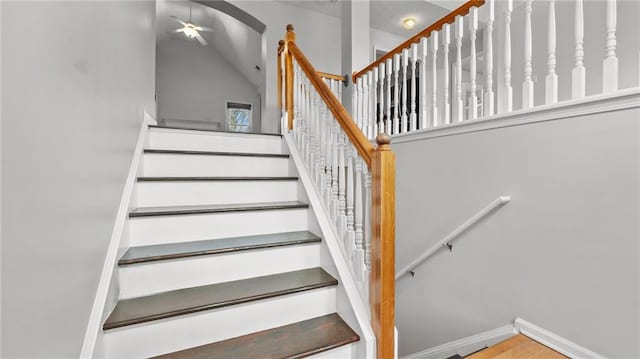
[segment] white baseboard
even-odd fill
[[[502,327],[483,332],[478,334],[443,344],[426,350],[403,357],[402,359],[443,359],[457,354],[466,355],[498,343],[516,334],[513,324],[509,324]]]
[[[576,359],[603,359],[607,357],[601,355],[570,341],[546,330],[532,323],[526,321],[520,318],[516,318],[514,322],[514,328],[520,333],[568,357]]]
[[[367,358],[375,358],[375,337],[369,319],[368,310],[360,296],[357,283],[351,274],[350,267],[343,255],[340,246],[337,233],[335,231],[328,214],[326,213],[321,200],[313,185],[312,180],[307,170],[291,136],[288,132],[284,131],[283,137],[288,147],[291,157],[298,172],[299,178],[303,186],[308,197],[309,203],[315,215],[322,234],[323,240],[326,243],[339,275],[339,283],[343,286],[361,331],[361,341],[364,347],[364,353],[358,354],[362,357]]]
[[[404,357],[401,359],[443,359],[457,354],[464,356],[479,350],[496,344],[516,334],[522,334],[564,355],[574,359],[606,359],[606,357],[581,346],[557,335],[534,324],[526,321],[520,318],[516,318],[513,323],[505,326],[447,343],[419,352]]]
[[[80,355],[80,358],[93,358],[97,338],[102,326],[103,313],[117,259],[118,249],[129,210],[129,206],[138,173],[139,166],[148,132],[149,125],[156,125],[156,122],[145,110],[139,134],[121,198],[102,271],[88,323]]]

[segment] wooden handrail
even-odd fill
[[[345,80],[345,76],[337,75],[324,72],[317,72],[317,73],[321,78],[330,79],[336,80],[344,82]]]
[[[381,134],[376,138],[377,145],[375,149],[355,123],[347,111],[296,44],[292,25],[288,25],[283,51],[285,51],[286,104],[288,115],[289,129],[293,129],[293,57],[334,117],[371,171],[371,233],[370,243],[371,255],[369,285],[369,301],[371,313],[371,325],[376,337],[376,358],[381,359],[393,359],[395,351],[395,185],[395,156],[389,146],[391,139],[387,134]]]
[[[306,57],[298,47],[293,40],[286,40],[286,46],[287,50],[297,61],[300,67],[334,116],[360,155],[364,160],[369,168],[371,168],[374,149],[373,145],[369,141],[353,120],[348,112],[326,84],[320,77],[317,72]],[[287,65],[287,93],[289,90],[289,77],[293,81],[292,69],[290,73]],[[293,32],[293,27],[288,26],[287,33]],[[292,108],[290,114],[294,114]]]
[[[357,79],[380,64],[397,54],[400,54],[405,48],[409,48],[412,44],[420,42],[421,38],[430,36],[431,32],[440,30],[443,26],[443,25],[453,23],[457,16],[463,16],[469,13],[469,10],[473,7],[481,7],[485,2],[485,0],[470,0],[465,3],[440,19],[417,34],[413,36],[396,47],[358,72],[354,73],[352,77],[353,82],[355,83]]]

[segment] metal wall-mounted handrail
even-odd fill
[[[502,196],[499,197],[484,208],[478,212],[431,247],[429,249],[416,259],[396,273],[395,278],[397,280],[407,274],[414,275],[414,269],[444,246],[450,250],[453,248],[451,241],[453,240],[487,215],[497,208],[502,206],[511,200],[511,196]]]

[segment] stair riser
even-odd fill
[[[236,152],[269,153],[285,153],[283,141],[280,136],[248,135],[230,134],[206,132],[154,129],[151,129],[149,136],[149,144],[146,148],[153,149],[194,150]]]
[[[122,266],[119,267],[120,289],[120,299],[124,299],[143,296],[171,290],[251,278],[321,266],[320,251],[320,243],[295,245],[264,249],[242,251],[224,254],[211,255]]]
[[[146,153],[143,159],[144,176],[256,176],[288,176],[296,174],[292,167],[289,158],[275,157],[241,156],[203,155],[181,154],[170,154]]]
[[[231,338],[292,323],[335,312],[336,308],[336,288],[332,287],[314,290],[213,310],[110,330],[105,332],[106,358],[137,358],[154,356]]]
[[[355,358],[356,348],[357,344],[353,343],[351,344],[345,345],[335,349],[324,352],[314,355],[306,357],[308,359],[342,359]]]
[[[139,207],[156,206],[215,204],[250,203],[261,202],[298,201],[298,181],[246,181],[211,181],[201,182],[197,181],[173,182],[137,182],[137,203]]]
[[[183,242],[231,237],[266,234],[282,232],[303,231],[308,230],[308,209],[300,208],[298,209],[253,211],[203,214],[158,216],[130,218],[129,222],[131,246],[137,246]]]

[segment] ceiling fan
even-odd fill
[[[210,32],[214,31],[210,28],[196,25],[192,22],[192,7],[190,7],[190,12],[189,21],[185,22],[181,20],[174,16],[170,17],[182,25],[182,27],[173,31],[176,33],[183,33],[186,37],[191,39],[195,38],[202,46],[207,46],[207,41],[201,36],[200,32]]]

